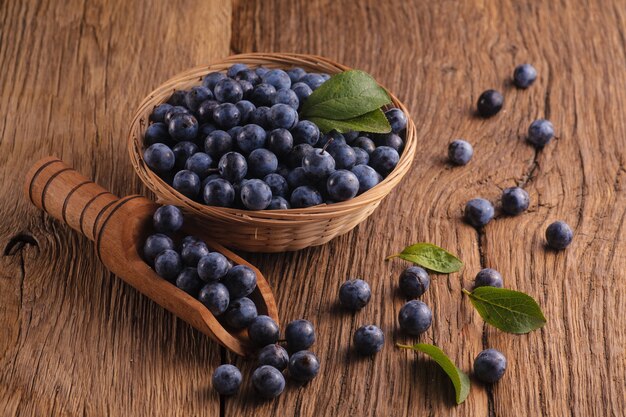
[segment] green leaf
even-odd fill
[[[343,120],[334,120],[317,117],[311,117],[308,120],[316,124],[323,133],[328,133],[329,131],[336,130],[341,133],[346,133],[350,131],[357,131],[375,133],[387,133],[391,131],[391,127],[385,115],[379,108],[368,113],[351,119]]]
[[[455,256],[444,249],[435,245],[428,243],[416,243],[416,244],[406,247],[401,253],[387,257],[386,260],[397,257],[414,263],[432,271],[442,273],[451,273],[459,271],[463,265],[462,261]]]
[[[534,299],[525,293],[507,289],[486,286],[476,288],[471,292],[463,290],[469,297],[471,302],[485,322],[505,332],[519,334],[524,334],[536,329],[540,328],[546,323],[546,319],[543,314],[540,307]]]
[[[391,102],[389,95],[369,74],[358,70],[350,70],[335,75],[325,82],[310,95],[303,104],[301,112],[302,118],[309,119],[314,117],[332,120],[348,120],[366,114]]]
[[[430,344],[419,343],[412,345],[407,345],[397,344],[398,347],[405,349],[410,349],[415,351],[419,351],[428,355],[441,367],[451,380],[454,386],[456,399],[456,403],[460,404],[465,401],[470,391],[470,380],[468,376],[458,368],[440,348]]]

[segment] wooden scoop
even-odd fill
[[[139,291],[183,320],[237,354],[244,355],[252,352],[246,330],[227,330],[202,303],[159,276],[141,257],[141,251],[146,237],[152,233],[152,216],[158,205],[142,196],[132,195],[121,199],[89,180],[57,158],[47,157],[36,163],[27,174],[25,188],[26,195],[34,205],[83,234],[94,242],[98,257],[109,270]],[[222,246],[205,238],[200,228],[194,227],[193,219],[186,217],[183,232],[203,239],[211,250],[220,252],[234,263],[247,265],[257,273],[257,287],[249,297],[256,303],[259,314],[266,314],[279,323],[277,308],[270,286],[258,269]]]

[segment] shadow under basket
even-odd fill
[[[212,71],[225,71],[234,63],[244,63],[251,67],[264,66],[270,68],[288,69],[294,67],[301,67],[310,72],[320,72],[332,74],[345,71],[349,68],[322,57],[310,55],[270,53],[251,53],[231,56],[217,63],[192,69],[174,77],[163,84],[144,99],[133,117],[128,138],[128,148],[132,164],[140,179],[156,196],[159,203],[176,205],[182,209],[203,232],[225,246],[251,252],[275,252],[292,251],[323,244],[337,236],[346,233],[370,216],[380,203],[400,181],[409,170],[416,153],[416,137],[415,126],[403,104],[390,93],[393,104],[407,115],[407,124],[404,150],[396,167],[381,183],[364,193],[348,201],[299,209],[254,211],[208,206],[192,200],[176,191],[149,168],[143,160],[144,134],[149,122],[149,116],[155,106],[166,102],[174,90],[187,89],[200,84],[203,76]]]

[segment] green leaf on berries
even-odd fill
[[[412,345],[407,345],[397,344],[397,346],[404,349],[408,349],[424,353],[431,357],[443,370],[448,376],[452,382],[455,390],[455,399],[457,404],[460,404],[465,401],[470,391],[470,380],[468,376],[458,368],[442,350],[436,346],[430,344],[420,343]]]
[[[415,264],[432,271],[446,274],[456,272],[462,268],[463,264],[461,260],[441,247],[428,243],[416,243],[416,244],[406,247],[401,253],[387,257],[387,260],[397,257],[415,263]]]
[[[335,130],[341,133],[346,133],[350,131],[355,131],[375,133],[388,133],[391,131],[391,127],[384,113],[379,109],[375,109],[375,110],[360,116],[351,119],[341,120],[334,120],[317,117],[310,117],[308,120],[316,124],[322,133],[327,133],[333,130]]]
[[[534,299],[525,293],[507,289],[485,286],[476,288],[471,292],[463,290],[469,297],[471,302],[485,322],[505,332],[517,334],[524,334],[542,327],[546,323],[546,319],[543,314],[539,305]]]
[[[356,70],[350,70],[332,76],[318,88],[304,101],[300,115],[303,119],[319,118],[331,120],[349,120],[369,113],[391,102],[389,95],[375,80],[372,76],[362,71]]]

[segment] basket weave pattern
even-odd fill
[[[142,156],[144,150],[143,139],[149,116],[155,106],[166,101],[174,90],[187,89],[200,83],[203,76],[212,71],[224,71],[234,63],[243,63],[252,67],[261,66],[287,69],[297,66],[312,72],[338,73],[350,68],[322,57],[309,55],[268,53],[252,53],[231,56],[218,63],[195,68],[180,74],[161,85],[142,101],[132,120],[128,138],[128,148],[132,164],[140,179],[157,197],[158,203],[179,205],[188,215],[193,216],[194,222],[217,241],[226,246],[252,252],[278,252],[296,250],[325,243],[337,236],[349,231],[372,214],[382,200],[400,181],[408,171],[416,153],[416,139],[415,126],[403,104],[391,94],[393,105],[405,112],[408,120],[405,139],[405,148],[396,167],[381,183],[364,193],[348,201],[299,209],[254,211],[208,206],[192,200],[173,189],[146,165]]]

